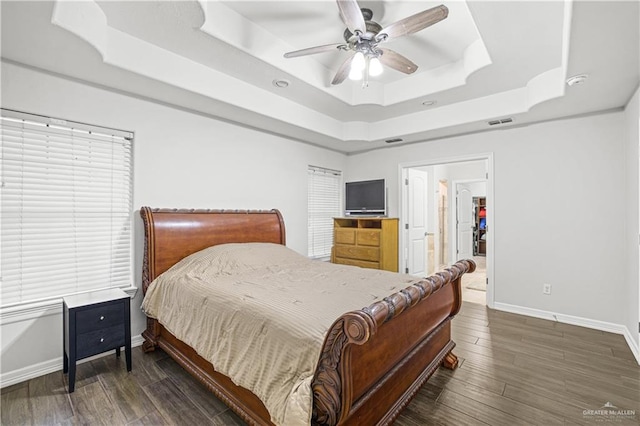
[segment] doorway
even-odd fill
[[[463,276],[463,300],[475,303],[483,303],[493,308],[493,255],[492,234],[487,225],[492,221],[492,157],[490,153],[475,157],[428,161],[400,165],[401,188],[400,195],[401,228],[400,237],[400,263],[402,271],[421,276],[427,276],[445,268],[463,258],[473,259],[477,264],[476,272]],[[480,236],[478,215],[481,211],[477,204],[479,198],[483,199],[483,230]],[[416,176],[420,176],[418,185],[414,184]],[[481,243],[484,253],[480,253],[478,248]],[[420,216],[422,210],[425,216]]]
[[[485,178],[477,180],[459,180],[454,182],[456,198],[456,244],[456,259],[472,259],[476,264],[476,269],[474,273],[464,275],[462,281],[463,300],[474,303],[486,303],[487,282],[486,263],[487,245],[486,241],[488,228],[486,216],[487,184]]]

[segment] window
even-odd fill
[[[131,287],[132,137],[130,133],[43,117],[2,109],[0,120],[1,141],[0,162],[0,276],[0,294],[2,307],[13,306],[59,298],[66,295],[111,287]]]
[[[314,258],[323,258],[327,259],[330,257],[333,240],[333,218],[341,215],[341,172],[334,170],[312,166],[308,166],[308,256]]]

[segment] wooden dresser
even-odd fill
[[[339,264],[353,265],[361,267],[386,270],[396,272],[398,271],[398,218],[334,218],[334,245],[332,249],[331,262]]]

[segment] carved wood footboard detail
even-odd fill
[[[427,303],[429,297],[448,284],[456,287],[454,300],[450,311],[449,318],[456,314],[460,308],[460,279],[463,273],[475,271],[475,262],[468,260],[462,260],[445,270],[423,280],[415,283],[390,296],[363,309],[345,314],[336,321],[328,332],[312,384],[314,399],[312,423],[319,425],[333,425],[341,423],[348,415],[352,407],[354,397],[350,379],[350,344],[362,345],[368,342],[376,333],[379,327],[397,317],[405,311],[414,307],[421,302]],[[434,360],[418,387],[425,381],[441,363],[455,367],[458,359],[450,352],[454,345],[451,341],[444,351]],[[416,346],[424,345],[445,323],[442,324]],[[445,325],[449,325],[448,318]]]
[[[450,351],[445,357],[442,362],[443,366],[448,369],[453,370],[458,367],[458,357]]]
[[[328,425],[335,425],[340,420],[336,417],[340,414],[343,402],[343,387],[340,366],[346,346],[350,344],[361,344],[368,340],[375,325],[369,316],[356,311],[344,315],[334,323],[326,338],[312,385],[312,391],[314,395],[314,404],[312,417],[315,424]]]

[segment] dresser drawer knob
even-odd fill
[[[101,338],[100,341],[101,343],[104,342],[104,338]]]
[[[100,319],[101,321],[104,320],[104,316],[101,316]]]

